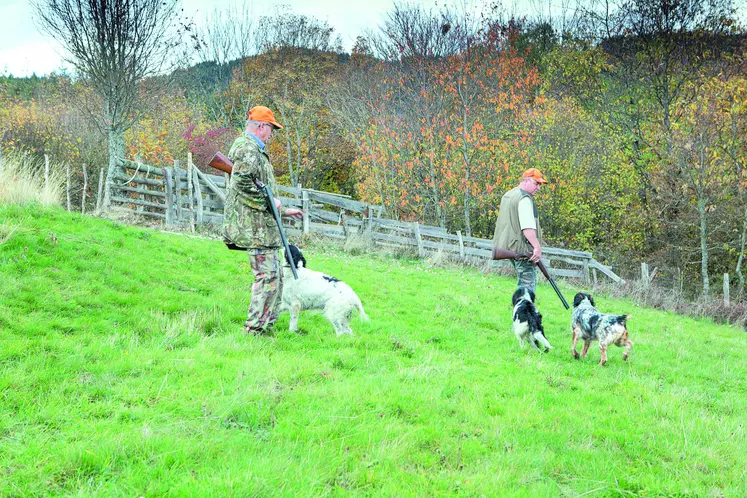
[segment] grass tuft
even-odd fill
[[[11,152],[0,155],[0,204],[12,204],[25,205],[31,203],[36,203],[47,206],[60,204],[63,197],[64,169],[57,165],[51,165],[48,180],[45,180],[45,166],[42,161],[30,158],[23,154],[16,152]]]

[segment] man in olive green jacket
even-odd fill
[[[260,105],[250,109],[244,132],[234,142],[228,154],[229,159],[233,162],[233,169],[226,196],[223,231],[225,237],[237,246],[247,249],[254,278],[247,320],[244,327],[245,332],[255,335],[269,335],[277,318],[281,301],[283,260],[280,254],[282,243],[279,230],[271,212],[267,207],[264,197],[254,183],[254,178],[271,187],[279,213],[297,219],[304,213],[295,207],[283,210],[278,198],[273,169],[265,149],[265,144],[271,137],[274,130],[282,128],[269,108]]]
[[[531,168],[523,173],[520,184],[508,192],[502,197],[493,240],[493,247],[510,250],[520,253],[532,253],[528,261],[512,261],[517,273],[518,287],[525,287],[534,291],[537,283],[536,263],[540,261],[542,254],[542,235],[537,208],[533,198],[543,185],[547,183],[541,172],[535,168]]]

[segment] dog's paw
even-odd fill
[[[573,350],[573,357],[578,360],[579,358],[580,360],[580,356],[579,353],[575,350]]]

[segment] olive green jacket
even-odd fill
[[[533,248],[524,235],[521,228],[519,220],[518,205],[520,200],[525,197],[531,198],[537,228],[536,231],[538,241],[542,244],[542,235],[537,207],[532,196],[518,186],[503,195],[500,206],[495,228],[493,240],[493,247],[509,250],[521,253],[531,253]]]

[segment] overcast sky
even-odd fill
[[[17,76],[43,75],[64,68],[61,55],[62,49],[57,42],[39,32],[34,23],[33,11],[29,0],[0,0],[0,74],[10,74]],[[258,15],[270,13],[274,5],[288,5],[294,13],[309,15],[328,22],[341,37],[345,48],[350,51],[357,36],[367,30],[375,30],[382,22],[384,14],[392,8],[394,0],[246,0],[252,11]],[[215,8],[227,8],[231,5],[242,5],[244,0],[181,0],[185,15],[199,25]],[[519,4],[545,3],[558,0],[503,0],[514,5]],[[430,8],[442,4],[447,0],[415,0]],[[491,4],[493,0],[466,0],[473,5]]]
[[[61,54],[62,50],[59,44],[47,36],[40,33],[34,24],[32,7],[29,0],[0,0],[0,74],[10,74],[21,77],[33,74],[42,75],[64,69]],[[294,13],[313,16],[330,24],[341,37],[345,48],[350,50],[356,37],[366,30],[376,30],[383,20],[385,13],[391,9],[395,0],[246,0],[256,14],[269,13],[274,5],[288,5]],[[185,15],[199,25],[213,9],[243,4],[243,0],[181,0]],[[549,5],[574,4],[573,0],[503,0],[502,4],[511,11],[526,14],[536,14],[538,9],[546,11]],[[410,4],[419,1],[429,9],[442,4],[447,0],[410,0]],[[456,0],[460,3],[466,1],[474,6],[492,4],[496,0]],[[747,1],[737,0],[737,4],[742,1],[742,13],[746,10]]]
[[[16,76],[30,76],[33,72],[38,75],[47,74],[63,67],[60,45],[50,38],[40,33],[33,22],[33,10],[28,0],[0,0],[0,74],[12,74]],[[269,13],[272,6],[276,4],[289,5],[294,13],[309,15],[328,22],[342,38],[344,45],[349,49],[358,34],[367,28],[375,28],[380,21],[382,14],[392,7],[392,0],[366,0],[362,1],[350,0],[262,0],[253,2],[249,0],[247,4],[252,6],[253,11],[261,15],[260,9],[266,9],[264,13]],[[242,0],[181,0],[185,15],[200,23],[212,9],[242,4]]]

